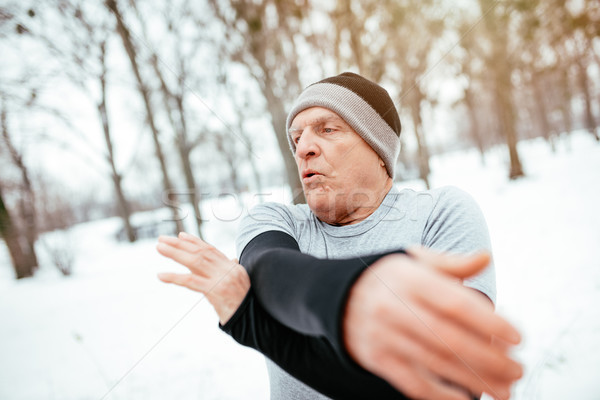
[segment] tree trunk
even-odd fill
[[[19,242],[19,246],[26,246],[21,248],[27,260],[26,264],[32,265],[31,274],[33,274],[34,269],[38,264],[37,256],[35,250],[35,243],[37,239],[37,227],[35,205],[35,198],[28,170],[23,161],[22,156],[13,145],[8,130],[7,112],[4,102],[4,98],[2,98],[0,117],[1,133],[10,154],[12,161],[21,173],[21,196],[19,204],[24,226],[24,234],[21,238],[25,240],[25,243]]]
[[[566,70],[562,69],[559,73],[559,89],[561,96],[560,101],[560,109],[564,125],[564,129],[567,134],[571,133],[573,129],[573,124],[571,104],[572,95],[568,80],[568,74]]]
[[[193,210],[197,227],[197,232],[200,238],[202,238],[202,233],[201,228],[202,222],[202,218],[199,206],[199,199],[196,187],[195,179],[189,155],[190,149],[187,137],[187,126],[184,112],[183,99],[183,95],[175,95],[168,87],[158,66],[158,57],[154,53],[151,58],[151,62],[156,75],[160,82],[164,106],[176,138],[176,145],[178,152],[188,191],[188,199]],[[179,117],[179,121],[175,121],[173,117],[173,112],[177,113]],[[175,107],[170,103],[175,102]],[[185,90],[182,86],[181,90]]]
[[[480,133],[480,129],[479,124],[477,117],[477,111],[475,105],[475,100],[471,89],[467,88],[465,91],[464,102],[467,108],[468,113],[470,122],[470,135],[471,139],[475,144],[480,154],[481,158],[482,165],[486,164],[485,163],[485,150],[482,137]]]
[[[289,149],[285,123],[287,114],[284,103],[288,94],[295,93],[296,97],[301,89],[297,60],[299,56],[295,48],[294,37],[297,32],[288,25],[287,16],[283,8],[284,3],[292,3],[277,1],[272,3],[262,2],[230,2],[234,12],[233,18],[222,11],[217,0],[210,0],[209,3],[215,14],[224,24],[228,30],[236,31],[241,35],[245,42],[244,48],[232,55],[232,59],[244,63],[259,85],[266,101],[267,109],[271,117],[271,122],[284,163],[286,172],[286,177],[292,193],[293,203],[304,203],[305,199],[294,158]],[[266,11],[271,4],[275,6],[279,20],[276,30],[266,28],[267,24],[261,24],[262,18],[268,18]],[[282,75],[285,79],[285,88],[280,88],[279,84],[271,78],[276,75]],[[273,67],[271,58],[273,53],[280,55]],[[241,21],[251,27],[247,30],[238,28]],[[253,63],[259,68],[253,69]],[[288,50],[293,56],[287,55]]]
[[[260,200],[263,191],[263,187],[259,171],[255,161],[252,158],[251,160],[252,156],[251,154],[248,158],[248,162],[250,163],[256,187],[256,193],[259,194],[259,198]]]
[[[421,102],[423,98],[418,87],[414,87],[413,92],[409,99],[410,103],[409,105],[411,112],[415,135],[418,148],[418,160],[420,177],[424,182],[427,189],[430,189],[429,174],[430,176],[429,153],[426,141],[423,133],[421,113]]]
[[[535,73],[534,73],[531,79],[532,89],[533,89],[536,118],[540,127],[542,135],[550,144],[553,153],[557,150],[554,141],[554,133],[549,120],[548,119],[548,113],[544,95],[538,78]]]
[[[271,116],[271,121],[273,129],[275,133],[280,151],[284,160],[286,171],[287,180],[292,192],[292,196],[294,204],[305,203],[305,199],[296,163],[294,158],[290,150],[289,143],[287,139],[286,124],[287,114],[280,99],[276,98],[269,84],[267,83],[264,91],[267,101],[267,107]]]
[[[357,23],[360,24],[351,8],[351,0],[344,0],[339,2],[338,3],[338,8],[337,12],[341,19],[338,28],[339,31],[346,29],[350,37],[349,44],[352,51],[352,57],[358,70],[359,74],[364,75],[366,74],[364,62],[364,53],[361,41],[362,26],[356,27]]]
[[[148,88],[142,80],[140,70],[136,58],[136,52],[133,45],[128,28],[125,26],[117,4],[116,0],[106,0],[105,3],[108,8],[115,16],[117,24],[117,30],[121,38],[132,67],[138,86],[141,95],[146,109],[147,121],[151,129],[157,158],[159,162],[163,178],[163,185],[165,192],[168,205],[172,211],[172,217],[175,225],[176,233],[180,232],[184,230],[182,220],[179,215],[179,211],[177,201],[177,197],[168,174],[165,158],[163,154],[159,138],[159,133],[154,121],[154,113],[150,98],[150,93]]]
[[[196,183],[190,158],[191,147],[188,141],[186,117],[185,113],[183,100],[185,91],[185,73],[183,67],[177,76],[180,90],[177,95],[170,89],[165,80],[158,63],[159,59],[155,51],[153,49],[150,60],[155,73],[159,81],[162,94],[163,102],[167,116],[176,138],[175,142],[184,176],[187,188],[188,199],[189,203],[192,207],[194,214],[198,236],[202,239],[202,232],[201,227],[203,219],[200,212],[198,191],[196,187]],[[143,17],[140,13],[136,3],[131,3],[137,14],[144,37],[148,40],[147,26]],[[180,59],[180,65],[184,66],[184,61]],[[178,118],[174,117],[173,114],[177,114]]]
[[[20,201],[20,209],[23,220],[25,237],[27,241],[27,251],[31,259],[31,263],[38,265],[37,256],[35,250],[35,244],[38,235],[37,226],[35,204],[35,198],[28,171],[20,159],[18,166],[21,172],[22,177],[23,191]]]
[[[512,98],[510,88],[506,87],[500,87],[498,95],[500,100],[498,104],[500,108],[498,111],[501,116],[502,126],[502,132],[504,133],[509,152],[510,164],[509,179],[516,179],[525,175],[524,174],[517,148],[518,141],[517,136]]]
[[[252,172],[256,187],[255,188],[256,192],[260,195],[262,195],[263,187],[262,181],[261,179],[256,160],[255,161],[254,156],[252,153],[248,153],[248,161],[250,164],[252,171]],[[242,128],[241,124],[242,125],[240,122],[239,127],[240,133]],[[252,151],[253,146],[249,147]],[[261,196],[259,196],[260,200]]]
[[[25,250],[23,248],[23,242],[27,243],[24,237],[20,235],[19,231],[5,205],[2,193],[2,188],[0,185],[0,237],[2,237],[7,245],[17,279],[33,276],[35,270],[37,266],[37,260],[33,257],[29,250],[28,244]]]
[[[584,97],[584,119],[585,127],[591,135],[593,135],[596,141],[600,141],[600,137],[599,137],[596,129],[596,125],[592,111],[591,104],[592,101],[589,89],[589,81],[587,73],[586,68],[578,57],[574,63],[576,64],[578,73],[578,80],[580,88]]]
[[[275,86],[271,79],[271,74],[265,63],[265,59],[257,58],[265,77],[264,81],[263,92],[267,101],[267,107],[270,113],[271,117],[272,126],[275,133],[280,151],[284,160],[286,170],[287,180],[292,193],[292,200],[294,204],[306,203],[306,201],[300,179],[297,165],[289,146],[286,124],[287,115],[282,98],[276,96],[273,90]],[[297,67],[291,67],[287,75],[289,87],[301,89],[301,86]]]
[[[101,100],[97,106],[100,119],[102,124],[107,151],[107,157],[111,170],[111,176],[115,192],[117,199],[117,203],[119,214],[123,222],[124,228],[129,242],[134,242],[136,238],[134,230],[130,222],[131,213],[129,205],[122,188],[121,179],[121,175],[117,172],[110,130],[110,125],[106,105],[106,72],[107,74],[105,59],[105,43],[101,43],[101,57],[102,71],[99,78],[101,90]]]
[[[187,135],[187,127],[182,95],[174,96],[176,101],[178,112],[180,119],[180,125],[181,129],[177,137],[178,148],[183,171],[187,186],[191,189],[191,193],[189,195],[189,201],[192,206],[197,227],[197,233],[202,240],[202,232],[201,227],[203,221],[199,205],[199,198],[196,186],[196,183],[190,158],[190,153],[191,149],[188,142]]]
[[[497,110],[503,133],[508,147],[510,162],[509,175],[509,179],[516,179],[524,175],[517,148],[518,141],[516,127],[516,122],[513,99],[512,98],[512,83],[511,78],[512,72],[512,68],[507,48],[507,36],[503,25],[508,19],[508,14],[497,16],[493,9],[495,4],[488,0],[479,0],[481,11],[484,13],[483,18],[490,37],[490,41],[493,47],[491,59],[486,60],[494,80]],[[484,12],[485,10],[492,10],[492,12]],[[504,10],[504,14],[511,11]]]
[[[215,138],[215,144],[218,150],[223,156],[229,168],[229,180],[231,185],[231,189],[236,192],[241,192],[241,186],[237,172],[238,168],[237,162],[237,158],[236,154],[232,151],[226,149],[226,143],[229,144],[229,141],[225,135],[227,133],[218,133]]]

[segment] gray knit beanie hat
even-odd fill
[[[384,162],[389,175],[393,180],[396,161],[400,148],[399,138],[401,131],[401,123],[396,109],[387,91],[377,84],[357,74],[346,72],[339,75],[327,78],[308,86],[299,96],[288,115],[286,125],[290,147],[294,154],[296,147],[289,134],[289,129],[294,118],[302,111],[309,108],[318,106],[323,107],[335,112],[347,123],[368,143]]]

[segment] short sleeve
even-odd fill
[[[424,246],[441,251],[455,253],[471,253],[483,250],[492,252],[491,243],[486,221],[480,208],[473,198],[465,192],[455,187],[444,187],[436,190],[436,202],[423,230],[422,242]],[[495,303],[496,299],[496,293],[494,263],[492,258],[490,265],[479,274],[464,281],[464,285],[476,289],[485,294]]]
[[[294,209],[294,206],[289,207],[283,204],[270,202],[257,205],[254,207],[245,215],[240,223],[236,240],[236,250],[238,258],[240,257],[242,252],[246,246],[252,239],[265,232],[270,231],[280,231],[287,234],[296,240],[298,240],[296,232],[299,221],[306,218],[301,211]]]

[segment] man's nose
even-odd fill
[[[296,144],[296,156],[301,159],[307,159],[305,158],[316,156],[320,154],[320,148],[318,142],[318,137],[315,133],[311,127],[306,127],[300,138]]]

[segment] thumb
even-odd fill
[[[471,255],[460,255],[437,252],[423,247],[417,246],[406,249],[407,253],[418,261],[427,265],[447,275],[458,278],[467,278],[476,274],[483,270],[490,262],[491,258],[490,253],[486,251],[482,251]]]

